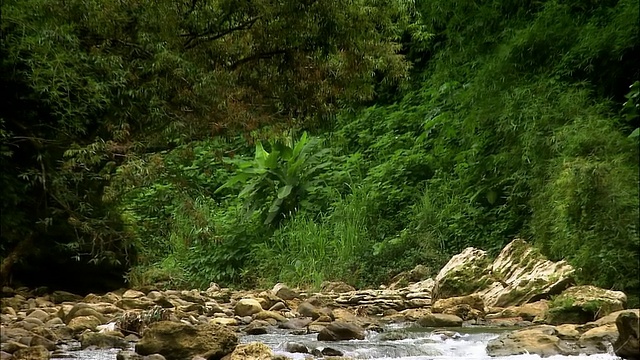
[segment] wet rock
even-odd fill
[[[100,333],[89,332],[82,334],[80,339],[82,349],[92,346],[99,348],[118,348],[125,349],[128,347],[128,343],[120,332],[110,332]]]
[[[241,317],[246,316],[250,316],[254,314],[258,313],[263,310],[261,304],[255,299],[245,298],[238,301],[235,306],[234,309],[236,315]]]
[[[440,314],[426,314],[417,321],[420,326],[427,327],[458,327],[462,326],[463,320],[459,317],[454,315]]]
[[[285,329],[289,329],[294,330],[307,328],[306,327],[313,321],[309,318],[293,318],[295,319],[290,319],[286,322],[278,325],[279,328]]]
[[[149,325],[151,326],[145,331],[141,340],[136,344],[135,348],[136,352],[142,355],[161,354],[169,360],[176,360],[187,359],[197,355],[202,355],[206,358],[214,357],[219,358],[227,354],[231,353],[237,344],[237,336],[230,330],[224,327],[212,324],[202,325],[198,327],[178,322],[162,321]]]
[[[309,349],[303,344],[295,342],[287,342],[285,345],[285,350],[286,352],[295,353],[309,353]]]
[[[143,356],[131,351],[124,350],[119,352],[116,356],[116,360],[143,360]]]
[[[545,357],[556,355],[574,355],[585,354],[589,355],[599,352],[596,348],[584,348],[571,341],[561,339],[553,326],[543,325],[516,331],[510,333],[502,334],[497,338],[488,342],[486,350],[489,356],[508,356],[524,354],[533,354]]]
[[[350,340],[354,339],[363,340],[365,336],[363,328],[354,324],[338,321],[334,321],[327,326],[318,333],[317,340],[320,341],[327,341]]]
[[[257,335],[264,334],[268,333],[268,328],[270,325],[267,321],[261,320],[253,320],[244,330],[245,332],[250,335]]]
[[[394,341],[407,339],[409,336],[408,332],[405,330],[399,329],[401,330],[397,330],[387,331],[382,333],[377,336],[378,341]]]
[[[12,354],[9,353],[4,351],[0,351],[0,360],[11,360],[13,358]]]
[[[336,349],[330,347],[326,347],[321,350],[321,354],[324,356],[343,356],[343,352],[340,351]]]
[[[603,289],[588,285],[570,287],[552,300],[545,316],[545,321],[550,324],[561,324],[568,323],[583,324],[605,316],[611,313],[624,309],[626,302],[626,295],[619,291],[614,291]]]
[[[49,349],[48,351],[44,346],[34,346],[22,349],[21,349],[13,353],[13,360],[48,360],[50,357]]]
[[[637,314],[633,312],[627,312],[619,315],[616,320],[616,327],[619,335],[613,346],[616,355],[624,359],[639,360],[640,358],[640,320]]]
[[[606,352],[608,347],[618,338],[618,332],[616,328],[615,324],[609,324],[591,329],[582,334],[579,339],[579,345],[583,347],[593,347],[599,352]]]

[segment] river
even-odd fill
[[[309,350],[331,348],[340,351],[344,356],[355,359],[390,360],[451,360],[456,359],[479,360],[530,360],[541,359],[536,355],[522,355],[503,357],[491,357],[487,355],[485,348],[488,342],[505,329],[469,328],[454,329],[447,335],[427,331],[423,328],[403,327],[399,325],[385,327],[385,333],[368,332],[364,340],[341,341],[335,342],[321,342],[316,340],[316,334],[297,335],[288,334],[286,330],[273,329],[269,334],[241,336],[240,343],[246,343],[255,341],[265,343],[277,354],[284,355],[295,360],[301,360],[310,354],[286,352],[287,343],[296,343],[306,346]],[[115,360],[118,349],[103,350],[75,350],[68,348],[76,360]],[[586,356],[556,356],[544,358],[548,360],[615,360],[620,359],[611,353]]]

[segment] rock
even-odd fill
[[[145,356],[144,356],[142,360],[166,360],[166,358],[160,354],[153,354]],[[197,359],[197,356],[192,359]]]
[[[122,350],[116,355],[116,360],[143,360],[143,356],[136,353],[132,351]]]
[[[292,330],[303,329],[307,327],[312,321],[311,319],[307,318],[306,319],[302,318],[293,318],[295,319],[290,319],[286,322],[278,325],[280,326],[277,327],[284,329],[288,329]]]
[[[350,285],[340,281],[336,282],[330,282],[326,281],[321,284],[321,291],[325,293],[343,293],[355,291],[354,287]]]
[[[215,324],[226,326],[236,326],[238,325],[238,321],[234,318],[222,317],[217,317],[212,319],[208,322]]]
[[[607,352],[607,347],[611,344],[615,342],[618,337],[618,333],[615,324],[609,324],[591,329],[582,334],[579,339],[579,344],[583,347],[593,347],[595,348],[594,352]]]
[[[317,340],[320,341],[327,341],[350,340],[354,339],[363,340],[365,336],[363,328],[354,324],[338,321],[334,321],[327,326],[318,333]]]
[[[286,310],[287,308],[286,304],[285,304],[281,301],[276,303],[267,310],[271,311],[275,311]]]
[[[128,345],[127,341],[124,339],[122,334],[118,332],[108,332],[102,333],[89,332],[82,334],[80,339],[82,349],[86,348],[90,346],[94,346],[98,348],[117,348],[126,349]]]
[[[576,329],[576,325],[574,324],[563,324],[555,327],[556,333],[555,335],[559,337],[560,339],[569,340],[578,340],[580,337],[580,332]]]
[[[336,349],[334,349],[330,347],[326,347],[321,350],[321,354],[324,356],[343,356],[343,353],[340,351]]]
[[[480,312],[484,312],[484,302],[481,296],[477,294],[448,298],[444,299],[440,299],[433,303],[431,310],[434,313],[442,313],[446,310],[455,306],[464,304],[469,306],[473,309],[479,310]]]
[[[123,299],[132,299],[145,297],[145,293],[144,293],[140,291],[130,289],[126,291],[125,291],[122,296]]]
[[[25,344],[20,343],[16,341],[10,340],[11,341],[3,342],[1,345],[1,350],[8,353],[12,354],[21,349],[28,348],[29,346]]]
[[[30,313],[27,317],[27,319],[32,318],[37,319],[44,323],[45,322],[51,317],[48,313],[41,309],[36,309]]]
[[[613,312],[619,311],[624,309],[626,302],[626,295],[619,291],[615,291],[598,288],[590,285],[582,285],[569,288],[553,299],[545,316],[545,321],[550,324],[573,323],[579,324],[589,322],[605,316]]]
[[[102,324],[108,321],[103,314],[98,311],[90,305],[86,303],[77,303],[68,313],[64,318],[64,323],[69,324],[71,320],[77,317],[84,316],[93,316],[100,320],[101,324]],[[109,304],[107,305],[114,306]]]
[[[452,307],[448,308],[444,310],[443,314],[450,315],[454,315],[460,318],[464,321],[482,319],[483,312],[473,308],[467,304],[459,304]]]
[[[269,323],[263,320],[253,320],[244,330],[245,332],[250,335],[257,335],[264,334],[268,333],[268,332],[267,328],[271,325]]]
[[[613,346],[615,354],[623,359],[640,360],[640,320],[637,314],[633,312],[626,312],[618,316],[616,320],[616,328],[619,334],[619,335]]]
[[[463,320],[459,317],[454,315],[440,314],[429,314],[429,313],[418,319],[418,324],[423,327],[458,327],[462,326]]]
[[[271,349],[266,345],[262,343],[255,342],[247,344],[238,345],[228,357],[225,357],[225,360],[271,360],[273,356]]]
[[[532,321],[537,318],[543,318],[548,310],[549,308],[549,304],[548,300],[541,300],[531,303],[527,303],[520,306],[511,306],[507,308],[502,310],[499,314],[500,317],[520,317],[527,321]]]
[[[451,258],[447,264],[442,268],[434,280],[434,285],[432,296],[434,300],[452,297],[468,295],[478,290],[483,289],[491,283],[488,267],[492,264],[485,251],[469,247]]]
[[[420,282],[428,278],[431,272],[431,269],[421,264],[420,264],[409,271],[402,272],[392,278],[390,282],[389,289],[399,289],[407,286],[412,283]]]
[[[309,349],[303,344],[295,342],[287,342],[285,345],[285,350],[286,352],[295,353],[309,353]]]
[[[245,298],[238,301],[235,306],[234,309],[236,315],[241,317],[246,316],[250,316],[257,313],[263,311],[261,304],[255,299]]]
[[[123,298],[117,301],[115,305],[125,310],[134,310],[138,309],[141,310],[145,310],[155,307],[156,303],[145,297],[140,297],[136,298]],[[128,290],[131,291],[133,290]]]
[[[482,297],[487,307],[504,307],[518,305],[539,300],[559,293],[573,283],[574,269],[564,261],[556,262],[549,261],[536,250],[520,239],[515,239],[504,248],[496,259],[492,263],[485,252],[474,248],[468,248],[451,259],[436,276],[433,294],[435,300],[449,297],[466,295],[476,292]]]
[[[13,353],[13,360],[48,360],[50,357],[49,349],[48,351],[44,346],[34,346],[22,349],[21,349]]]
[[[381,341],[394,341],[408,339],[409,335],[407,331],[403,329],[397,329],[399,330],[386,331],[382,333],[377,336],[377,339]]]
[[[13,358],[12,354],[9,353],[4,351],[0,351],[0,360],[12,360]]]
[[[238,340],[236,335],[230,330],[224,327],[213,324],[202,325],[198,327],[179,322],[162,321],[151,324],[145,332],[141,340],[136,344],[135,348],[136,352],[142,355],[161,354],[169,360],[175,360],[188,359],[196,355],[202,355],[206,358],[214,357],[219,358],[232,352],[236,345]]]
[[[489,356],[508,356],[524,354],[532,354],[546,357],[556,355],[574,355],[585,354],[589,355],[598,352],[595,348],[583,348],[571,341],[561,339],[553,326],[543,325],[516,331],[510,333],[502,334],[497,338],[489,341],[486,349]]]
[[[56,304],[60,304],[64,302],[77,302],[83,299],[80,295],[78,295],[64,291],[54,291],[50,296],[50,300]]]
[[[283,300],[291,300],[295,299],[299,297],[299,294],[291,289],[286,285],[282,283],[278,283],[272,288],[272,293],[278,297]]]
[[[262,320],[273,319],[279,322],[286,322],[287,320],[285,317],[277,312],[273,311],[269,311],[263,310],[253,315],[253,318],[258,320]]]
[[[55,349],[55,342],[44,337],[39,335],[34,334],[31,338],[31,341],[29,342],[29,346],[42,346],[48,350],[51,351]]]
[[[74,318],[69,322],[68,326],[72,331],[77,333],[85,330],[89,330],[94,331],[97,327],[103,323],[99,319],[94,316],[80,316]]]

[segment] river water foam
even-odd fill
[[[269,346],[275,354],[284,355],[295,360],[301,360],[311,355],[300,353],[293,353],[285,351],[288,343],[296,343],[304,345],[310,350],[316,349],[321,350],[328,347],[342,352],[344,356],[356,359],[389,360],[450,360],[457,359],[480,360],[540,360],[540,356],[528,354],[504,357],[492,357],[488,356],[485,349],[488,342],[506,330],[474,328],[457,328],[453,338],[435,332],[427,331],[423,328],[417,328],[393,326],[386,328],[384,333],[367,332],[365,340],[360,340],[329,342],[321,342],[316,340],[317,334],[293,335],[284,330],[272,329],[270,334],[241,336],[240,343],[261,342]],[[90,360],[115,360],[119,349],[97,350],[77,350],[69,346],[68,351],[73,357],[59,359]],[[610,353],[587,356],[554,356],[543,359],[547,360],[619,360],[610,349]],[[385,340],[391,332],[400,333],[406,338],[398,340]]]
[[[396,340],[384,340],[383,335],[373,332],[368,332],[364,340],[339,341],[335,342],[321,342],[316,340],[316,334],[300,335],[290,335],[285,332],[272,333],[263,335],[247,336],[243,337],[241,341],[245,343],[256,341],[264,343],[270,347],[275,353],[299,360],[305,359],[308,354],[286,352],[287,343],[292,342],[304,345],[310,350],[316,349],[321,350],[326,347],[338,350],[348,357],[356,359],[399,360],[445,360],[458,359],[481,360],[497,359],[520,360],[532,360],[541,359],[540,356],[527,354],[504,357],[491,357],[487,355],[486,348],[487,343],[499,335],[495,332],[486,332],[482,329],[475,329],[471,331],[463,329],[458,329],[453,338],[442,334],[409,328],[404,330],[391,328],[386,331],[402,331],[406,339]],[[555,356],[544,358],[548,360],[613,360],[618,359],[611,350],[610,353],[585,356]]]

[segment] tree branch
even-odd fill
[[[249,19],[233,27],[227,29],[221,32],[216,33],[212,30],[206,31],[202,33],[198,34],[182,34],[179,36],[185,37],[189,37],[183,46],[185,49],[189,49],[193,48],[203,42],[210,41],[214,41],[223,37],[233,32],[243,30],[247,30],[251,28],[260,18],[260,16]]]

